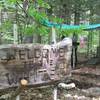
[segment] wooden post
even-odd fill
[[[72,57],[73,61],[73,65],[72,65],[74,70],[75,66],[75,47],[73,47],[73,59]]]
[[[50,41],[54,44],[56,44],[56,32],[54,27],[52,27],[52,41]]]
[[[17,24],[15,22],[13,26],[14,39],[14,44],[17,44],[18,42],[18,37],[17,28]],[[20,100],[20,95],[17,95],[16,100]],[[18,89],[18,91],[19,91],[19,90]]]
[[[16,100],[20,100],[20,96],[19,94],[16,98]]]
[[[53,100],[57,100],[57,88],[58,87],[54,88],[53,94],[54,96]]]
[[[17,44],[18,42],[18,36],[17,29],[17,25],[18,24],[14,23],[13,27],[14,39],[14,44]]]
[[[99,49],[100,47],[100,30],[99,32]]]

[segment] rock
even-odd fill
[[[70,89],[75,88],[75,84],[73,83],[67,84],[63,83],[59,83],[58,86],[60,88],[66,89]]]
[[[43,95],[41,94],[37,95],[40,97],[38,98],[43,98]]]
[[[4,100],[10,97],[10,94],[4,94],[6,95],[2,95],[0,98],[0,100],[3,100],[4,98]]]
[[[70,94],[66,94],[65,96],[64,94],[65,100],[74,100],[73,96]]]
[[[92,99],[84,96],[80,96],[76,99],[79,100],[90,100]]]
[[[78,95],[75,95],[73,96],[75,100],[78,100]]]

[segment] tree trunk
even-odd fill
[[[2,24],[2,10],[0,10],[0,24]],[[2,40],[1,36],[2,32],[2,28],[0,28],[0,44],[2,44]]]
[[[77,33],[74,32],[73,35],[73,40],[72,38],[73,46],[72,51],[71,62],[72,68],[75,68],[77,64],[77,50],[78,46],[77,41],[78,41],[78,37]],[[79,5],[75,4],[74,18],[74,23],[75,25],[79,25],[80,21],[80,15],[79,8],[77,8],[81,6],[78,4]]]
[[[76,9],[74,13],[74,23],[75,25],[79,25],[80,23],[80,14],[78,10]]]
[[[43,38],[39,35],[41,34],[33,34],[33,42],[36,43],[41,43],[42,39]]]
[[[33,36],[25,36],[23,42],[26,43],[33,43]]]
[[[2,43],[1,43],[1,35],[0,35],[0,46]],[[1,33],[0,33],[1,34]]]
[[[40,43],[41,43],[41,35],[39,33],[37,36],[37,42]]]

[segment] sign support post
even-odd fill
[[[56,44],[56,32],[54,27],[52,27],[52,42],[51,40],[52,44]]]
[[[20,96],[19,94],[16,98],[16,100],[20,100]]]
[[[57,100],[57,88],[58,87],[54,88],[53,94],[54,96],[53,100]]]
[[[14,39],[14,44],[18,44],[18,37],[17,28],[17,24],[15,22],[13,26]]]

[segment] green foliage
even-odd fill
[[[83,32],[83,30],[81,29],[76,29],[78,30],[73,29],[65,30],[57,29],[57,32],[61,38],[64,34],[64,36],[69,36],[73,34],[74,33],[79,34]]]
[[[17,3],[15,2],[19,0],[8,0],[9,4],[10,3],[16,4]]]
[[[2,32],[4,32],[11,31],[13,26],[12,22],[10,21],[12,20],[7,20],[3,23],[2,24],[0,27]]]
[[[16,4],[16,2],[22,3],[23,0],[7,0],[9,4]]]
[[[57,17],[51,16],[49,17],[50,21],[57,23],[61,23],[64,22],[64,19]]]
[[[40,22],[41,20],[41,19],[45,18],[46,20],[47,16],[44,12],[40,12],[32,6],[30,6],[28,10],[28,14],[36,20],[34,21]]]
[[[46,8],[44,9],[48,8],[49,10],[50,6],[50,5],[43,0],[37,0],[39,7]]]
[[[13,41],[14,39],[12,35],[10,34],[12,33],[7,33],[3,35],[2,38],[2,39],[7,40]]]
[[[51,31],[46,27],[41,25],[35,24],[37,25],[30,25],[23,28],[23,31],[24,35],[32,36],[34,34],[40,34],[42,36],[46,36],[46,34],[47,34]]]
[[[24,29],[23,33],[25,34],[23,35],[30,35],[30,37],[33,33],[34,29],[32,26],[26,26]]]
[[[40,23],[42,19],[48,19],[48,17],[45,12],[41,11],[43,12],[39,12],[38,8],[37,10],[33,5],[31,5],[28,10],[28,12],[29,16],[30,16],[34,19],[35,23],[35,24],[31,26],[35,28],[33,29],[32,27],[32,31],[33,31],[31,35],[34,33],[35,34],[40,34],[42,36],[46,36],[50,31],[50,29],[46,27],[41,25]],[[48,8],[49,6],[48,4],[48,7],[45,7],[47,6],[47,2],[46,4],[43,0],[38,0],[38,3],[40,7],[42,7]],[[31,30],[31,29],[30,28],[30,30]],[[43,6],[43,5],[44,5],[44,6]]]
[[[42,36],[46,36],[47,37],[50,32],[51,29],[50,29],[47,27],[41,25],[40,23],[42,19],[46,19],[52,22],[62,24],[64,22],[68,22],[65,20],[70,20],[70,18],[69,16],[73,15],[76,9],[80,14],[80,17],[83,18],[85,18],[84,14],[83,12],[84,12],[91,8],[93,5],[91,1],[93,1],[95,3],[95,7],[94,5],[93,10],[97,9],[95,8],[97,4],[96,1],[90,0],[66,0],[67,3],[64,3],[67,5],[65,5],[66,7],[64,8],[64,5],[61,0],[55,1],[57,0],[52,0],[45,2],[47,1],[43,0],[39,0],[33,1],[35,0],[29,0],[28,5],[29,7],[27,11],[24,11],[23,8],[23,0],[1,0],[5,2],[1,3],[0,4],[1,9],[2,7],[2,6],[9,9],[6,10],[11,11],[10,7],[11,8],[13,9],[13,13],[16,13],[16,4],[18,8],[17,10],[18,12],[18,17],[17,22],[19,22],[19,24],[22,24],[20,30],[21,33],[24,33],[24,35],[28,35],[32,36],[34,34],[38,34]],[[76,30],[75,29],[71,29],[67,30],[56,29],[57,34],[60,36],[65,35],[65,36],[69,36],[71,34],[75,33],[79,34],[83,33],[83,30],[81,28]],[[13,23],[11,23],[15,20],[11,19],[11,21],[7,21],[1,25],[1,30],[4,32],[8,31],[8,32],[12,30],[13,28]],[[48,16],[45,12],[46,9],[51,9],[52,11],[53,12],[49,14],[51,16]],[[59,18],[59,16],[63,16],[63,12],[65,15],[65,19]],[[48,2],[50,2],[50,5],[47,3]],[[55,15],[54,17],[52,14],[52,13]],[[67,13],[64,12],[69,12],[67,15]],[[69,13],[71,14],[69,15],[68,15]],[[87,3],[88,1],[88,5]],[[82,17],[83,15],[84,17]],[[19,5],[18,4],[19,2]],[[20,6],[21,5],[21,8]],[[20,10],[19,8],[20,7]],[[19,17],[20,16],[22,17]],[[29,21],[30,20],[32,21]]]
[[[44,26],[40,26],[39,28],[38,26],[38,31],[41,36],[45,36],[50,33],[50,29]]]

